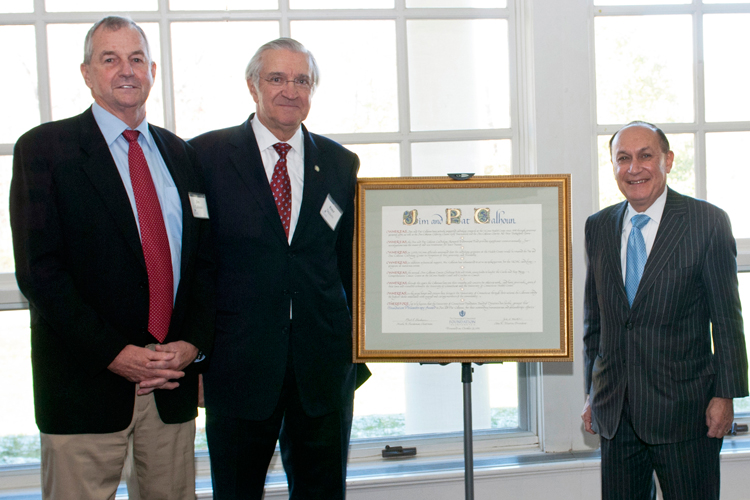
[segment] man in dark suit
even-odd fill
[[[306,118],[319,73],[313,55],[298,42],[284,37],[261,46],[248,64],[245,77],[257,111],[243,125],[208,133],[191,140],[204,166],[217,268],[217,311],[215,351],[204,379],[208,439],[215,499],[262,498],[266,473],[278,438],[292,499],[344,499],[346,467],[355,386],[369,375],[366,366],[353,366],[351,307],[354,198],[359,162],[357,156],[331,140],[308,132],[301,122]]]
[[[132,20],[113,16],[98,21],[87,34],[81,71],[96,103],[79,116],[39,126],[23,135],[16,143],[10,197],[10,211],[18,285],[30,303],[32,358],[36,419],[41,432],[43,497],[59,499],[113,499],[131,440],[140,497],[182,500],[195,497],[193,444],[197,411],[199,352],[208,353],[212,346],[214,322],[214,273],[200,169],[194,150],[172,133],[146,123],[145,104],[156,72],[144,33]]]
[[[662,130],[645,122],[631,122],[615,134],[609,144],[616,182],[628,201],[606,208],[589,218],[585,228],[588,269],[585,291],[584,333],[587,398],[582,416],[586,431],[601,435],[603,499],[637,499],[656,498],[653,474],[657,475],[665,500],[719,499],[720,473],[719,455],[723,437],[732,428],[733,398],[748,396],[748,366],[738,288],[735,243],[727,213],[706,202],[680,195],[665,185],[675,157]]]

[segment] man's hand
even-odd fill
[[[597,434],[592,428],[592,422],[590,400],[590,395],[587,395],[586,399],[581,416],[582,420],[583,420],[584,424],[585,431],[591,434]]]
[[[184,372],[169,367],[175,357],[175,352],[156,352],[149,349],[128,344],[107,367],[110,371],[131,381],[139,384],[138,395],[145,395],[158,388],[172,390],[180,385],[175,380],[184,377]]]
[[[706,424],[708,427],[708,437],[715,438],[721,438],[730,432],[733,421],[733,400],[729,398],[714,397],[710,401],[706,411]]]
[[[155,347],[156,352],[163,353],[173,353],[174,357],[170,359],[165,367],[174,370],[182,370],[194,362],[199,352],[198,348],[187,342],[179,340],[165,344],[157,345]]]

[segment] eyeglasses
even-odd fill
[[[309,78],[305,77],[297,78],[290,80],[286,80],[285,78],[278,76],[267,78],[262,78],[271,85],[276,87],[280,87],[285,85],[290,82],[293,82],[294,86],[299,90],[306,91],[310,91],[312,87],[312,84]]]

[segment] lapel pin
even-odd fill
[[[316,172],[320,172],[320,167],[317,165],[315,165],[314,169]]]

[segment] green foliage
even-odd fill
[[[41,461],[40,440],[38,433],[37,435],[14,435],[0,436],[0,465],[7,465],[33,463],[37,463]]]
[[[403,414],[389,414],[385,415],[373,415],[357,417],[354,418],[352,426],[351,438],[355,439],[370,438],[384,436],[393,436],[404,435],[405,431],[405,418]]]

